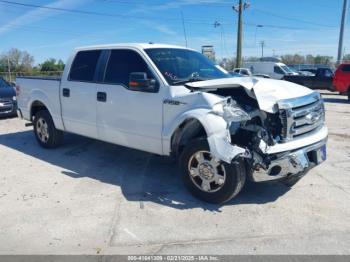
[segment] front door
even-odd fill
[[[152,93],[136,91],[132,91],[128,88],[129,84],[129,77],[131,72],[143,72],[147,73],[148,78],[156,79],[159,86],[159,82],[141,54],[136,51],[127,49],[116,49],[110,51],[109,59],[107,63],[103,82],[97,86],[97,92],[100,98],[97,104],[97,125],[99,138],[102,140],[129,147],[155,153],[162,154],[162,148],[161,138],[162,130],[162,105],[163,101],[162,88],[156,93]]]

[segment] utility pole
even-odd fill
[[[9,81],[10,83],[12,81],[11,76],[11,70],[9,57],[7,56],[8,69]]]
[[[265,42],[264,41],[260,41],[261,49],[261,57],[264,57],[264,52]]]
[[[341,63],[341,62],[343,58],[343,42],[345,26],[346,19],[348,6],[348,0],[344,0],[343,5],[342,17],[341,21],[340,34],[339,39],[338,52],[337,63]]]
[[[243,26],[242,15],[243,11],[249,7],[249,4],[245,2],[243,4],[243,0],[239,0],[239,4],[235,6],[233,6],[234,11],[238,12],[238,19],[237,38],[237,43],[236,62],[236,67],[241,67],[242,57],[242,32]]]

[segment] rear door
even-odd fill
[[[132,91],[128,88],[130,73],[137,72],[145,72],[148,78],[156,79],[158,86],[160,82],[157,78],[155,74],[145,61],[145,57],[136,50],[126,49],[115,49],[110,51],[102,83],[97,86],[97,92],[100,98],[97,104],[97,123],[99,139],[109,142],[150,152],[161,154],[162,150],[161,133],[162,135],[162,117],[163,91],[161,87],[158,92],[152,93],[136,91]]]
[[[62,111],[62,117],[66,131],[94,138],[98,138],[96,123],[96,98],[97,86],[96,82],[98,66],[102,52],[101,50],[89,50],[87,51],[79,51],[76,55],[74,59],[67,79],[62,80],[60,92]]]
[[[334,74],[333,73],[330,69],[326,68],[318,70],[315,79],[313,86],[316,89],[330,89],[332,85],[333,79]]]

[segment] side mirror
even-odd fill
[[[132,72],[134,73],[130,73],[129,80],[129,89],[133,91],[148,92],[157,92],[157,84],[156,80],[147,78],[147,73],[143,72]]]

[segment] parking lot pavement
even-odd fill
[[[328,161],[314,169],[293,188],[289,189],[279,184],[248,184],[238,197],[222,207],[203,203],[193,198],[184,188],[178,174],[177,165],[169,159],[73,135],[66,135],[64,147],[53,150],[46,150],[39,147],[34,138],[31,128],[24,127],[24,123],[17,119],[0,119],[0,254],[141,254],[331,254],[350,254],[350,106],[345,97],[330,94],[326,94],[327,123],[329,128]]]

